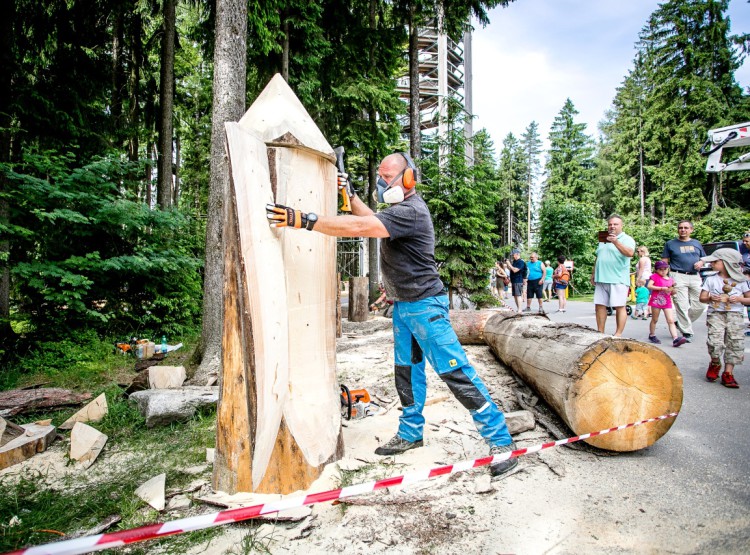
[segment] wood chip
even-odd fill
[[[108,412],[108,407],[105,394],[103,393],[69,418],[59,426],[59,429],[72,429],[76,422],[100,422]]]
[[[95,461],[106,443],[108,436],[100,432],[94,428],[78,421],[75,423],[71,432],[70,458],[76,461],[85,469],[90,467]]]
[[[166,474],[162,473],[152,478],[136,489],[135,494],[151,506],[158,511],[162,511],[165,507],[165,492]]]

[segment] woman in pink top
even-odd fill
[[[655,344],[661,344],[661,342],[655,335],[656,325],[660,314],[663,310],[667,322],[670,333],[673,339],[673,347],[678,347],[687,342],[685,338],[679,335],[675,323],[675,316],[672,301],[672,296],[674,293],[674,280],[668,277],[669,265],[665,262],[660,260],[655,263],[655,273],[650,276],[646,286],[651,292],[650,299],[648,304],[651,308],[652,312],[652,318],[650,323],[649,336],[649,341]]]

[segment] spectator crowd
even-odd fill
[[[707,344],[709,363],[705,378],[709,381],[721,380],[722,385],[731,388],[740,387],[734,376],[734,368],[743,361],[745,336],[750,336],[750,324],[745,323],[745,315],[750,320],[750,231],[745,232],[737,248],[718,248],[708,256],[700,241],[692,238],[694,228],[692,222],[685,220],[678,222],[676,237],[666,242],[659,258],[653,264],[648,249],[645,245],[636,246],[635,240],[623,230],[623,219],[615,213],[607,219],[607,231],[600,233],[590,280],[594,288],[593,302],[598,331],[604,334],[608,315],[615,313],[614,337],[622,337],[631,307],[626,305],[631,298],[636,299],[631,318],[650,320],[647,340],[654,344],[662,344],[656,332],[662,313],[674,348],[694,341],[693,325],[706,311]],[[558,299],[557,311],[565,313],[574,264],[560,255],[554,268],[548,259],[543,263],[536,252],[530,253],[528,261],[522,259],[520,250],[512,249],[511,258],[497,262],[492,272],[491,283],[493,294],[503,302],[512,296],[517,313],[532,312],[533,298],[537,299],[537,314],[547,314],[543,303],[552,301],[553,293]],[[635,270],[631,273],[632,260],[636,257]],[[631,296],[631,285],[636,286]]]

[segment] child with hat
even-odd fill
[[[661,344],[661,342],[655,335],[656,326],[660,314],[663,310],[668,326],[668,328],[673,339],[673,347],[678,347],[687,342],[686,337],[680,336],[675,325],[675,316],[672,301],[672,296],[674,293],[674,280],[667,276],[669,269],[669,265],[666,261],[659,260],[654,265],[655,273],[650,276],[646,286],[651,292],[648,304],[651,308],[652,316],[649,328],[649,342],[656,344]]]
[[[703,262],[709,262],[717,274],[706,277],[700,296],[700,301],[709,305],[707,315],[707,326],[708,334],[707,345],[711,359],[706,375],[707,380],[713,382],[720,376],[722,354],[724,361],[724,370],[721,376],[721,383],[728,388],[739,388],[733,374],[734,366],[744,360],[743,310],[745,306],[750,306],[750,284],[742,270],[742,256],[738,251],[726,248],[717,250],[710,256],[702,257]]]

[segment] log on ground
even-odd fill
[[[682,376],[672,359],[660,349],[638,341],[606,336],[590,328],[568,323],[553,323],[543,316],[520,316],[507,311],[498,311],[487,320],[484,330],[485,341],[497,356],[527,383],[534,388],[575,433],[579,435],[679,411],[682,403]],[[663,420],[585,440],[591,445],[613,451],[633,451],[650,446],[669,430],[675,418]]]

